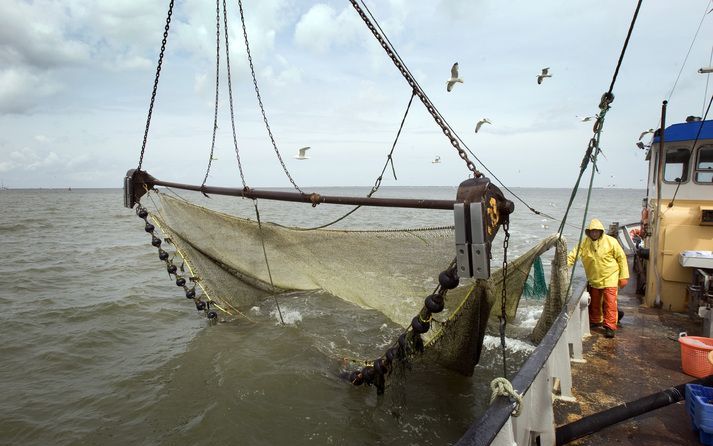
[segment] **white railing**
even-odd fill
[[[555,431],[553,402],[556,398],[569,400],[573,400],[572,387],[571,362],[584,362],[582,342],[583,337],[590,335],[588,312],[589,295],[583,286],[574,292],[546,335],[529,357],[512,380],[513,389],[523,396],[520,413],[517,417],[511,415],[516,403],[505,397],[497,398],[482,416],[471,426],[463,437],[458,441],[457,445],[487,445],[506,446],[555,445]]]

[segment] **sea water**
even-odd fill
[[[488,404],[490,379],[502,375],[499,339],[487,335],[483,354],[473,377],[464,377],[431,364],[419,363],[390,380],[385,396],[377,396],[374,388],[352,386],[336,377],[343,365],[327,353],[335,339],[384,349],[402,330],[378,313],[358,308],[322,293],[294,293],[281,297],[284,326],[269,299],[248,310],[263,322],[253,324],[241,319],[211,325],[172,282],[134,211],[124,208],[121,190],[0,190],[0,374],[0,445],[103,445],[236,444],[247,445],[396,444],[441,445],[455,442]],[[566,189],[513,188],[513,192],[542,214],[532,213],[515,197],[516,211],[511,218],[508,256],[512,258],[557,229],[571,193]],[[407,227],[452,225],[452,213],[443,211],[362,208],[334,227],[366,228]],[[594,189],[587,214],[605,223],[638,221],[643,190]],[[305,226],[319,226],[344,214],[350,207],[322,206],[258,201],[261,220]],[[198,194],[176,191],[183,196],[224,211],[255,218],[253,201],[224,197],[205,198]],[[377,196],[454,199],[455,188],[383,187]],[[573,204],[564,233],[571,247],[579,235],[587,191],[581,191]],[[523,300],[517,323],[532,328],[539,313],[539,302]],[[520,340],[508,340],[508,353],[515,368],[534,347]],[[320,194],[365,196],[369,188],[320,188]],[[494,244],[493,268],[498,267],[502,257],[502,230]]]

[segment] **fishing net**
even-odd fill
[[[228,311],[242,312],[267,296],[292,291],[322,290],[361,307],[377,310],[408,331],[412,318],[423,308],[424,300],[438,286],[438,274],[449,267],[455,254],[454,231],[451,227],[397,230],[350,230],[326,229],[306,230],[246,219],[218,212],[160,193],[160,210],[150,215],[184,259],[198,284],[209,299]],[[542,241],[508,265],[507,282],[503,282],[502,269],[495,270],[488,280],[461,279],[459,286],[445,294],[445,309],[433,317],[430,330],[422,335],[426,357],[469,376],[478,360],[489,318],[500,314],[502,289],[505,284],[507,320],[513,320],[532,268],[542,254],[552,247],[556,247],[549,289],[542,316],[533,333],[534,338],[542,336],[561,309],[566,289],[566,244],[554,235]],[[536,265],[532,288],[539,291],[547,289],[540,260],[540,274]]]

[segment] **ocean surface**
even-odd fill
[[[377,397],[374,387],[353,387],[336,377],[341,365],[321,352],[331,333],[364,342],[374,339],[389,343],[400,330],[377,312],[361,309],[319,293],[293,293],[284,298],[285,326],[275,318],[253,326],[239,320],[210,324],[172,283],[133,210],[123,208],[122,190],[4,190],[0,191],[0,301],[0,445],[211,445],[215,444],[276,445],[450,444],[457,440],[488,404],[490,379],[502,373],[497,338],[486,336],[486,349],[473,377],[467,378],[429,364],[417,363],[402,376],[394,377],[384,396]],[[569,199],[570,190],[518,188],[512,190],[542,215],[533,214],[518,200],[510,225],[511,238],[508,256],[515,256],[540,239],[556,231]],[[369,228],[453,225],[450,212],[362,208],[334,227]],[[638,222],[644,190],[594,189],[587,218],[597,217],[605,224]],[[344,213],[348,208],[259,201],[261,220],[317,227]],[[254,216],[252,201],[217,196],[209,200],[197,194],[176,191],[179,195],[237,215]],[[383,187],[376,196],[454,199],[455,188]],[[580,190],[564,229],[570,248],[578,237],[587,192]],[[538,302],[524,302],[517,323],[534,325],[538,312]],[[508,342],[514,366],[522,362],[532,347],[521,341]],[[319,188],[320,194],[365,196],[370,188]],[[495,242],[494,269],[501,258],[502,230]]]

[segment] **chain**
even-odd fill
[[[162,64],[166,46],[170,25],[174,0],[171,0],[169,6],[160,52],[158,60],[156,73],[151,96],[143,140],[140,156],[140,159],[138,165],[137,170],[141,169],[143,161],[153,109],[157,92],[158,85]]]
[[[215,98],[214,119],[212,137],[211,148],[206,173],[201,187],[205,186],[209,174],[213,159],[216,138],[218,113],[219,101],[219,78],[220,72],[219,68],[220,52],[220,0],[216,0],[216,68],[215,91]]]
[[[418,97],[446,136],[449,140],[452,146],[457,150],[459,155],[465,162],[469,170],[473,173],[476,178],[483,177],[482,173],[478,171],[474,164],[468,157],[466,151],[461,148],[458,140],[439,113],[405,66],[396,55],[394,51],[355,0],[349,0],[364,22],[400,72],[414,92]]]
[[[231,70],[229,54],[230,54],[229,47],[229,38],[227,16],[226,1],[223,0],[223,17],[224,25],[225,47],[226,58],[227,80],[229,96],[230,113],[231,119],[233,141],[240,175],[241,177],[243,187],[247,186],[243,170],[238,147],[237,140],[235,123],[231,76]]]
[[[500,336],[502,352],[503,368],[503,376],[507,379],[506,354],[505,332],[506,324],[506,309],[507,287],[506,288],[508,272],[507,252],[509,243],[510,232],[509,234],[509,220],[505,220],[502,226],[504,231],[503,252],[503,262],[502,266],[503,276],[501,300],[500,332]]]
[[[238,0],[238,4],[245,43],[247,56],[250,68],[255,91],[265,126],[274,149],[280,163],[287,177],[296,190],[303,194],[304,193],[297,185],[291,176],[281,156],[271,130],[264,108],[256,78],[255,72],[250,50],[244,15],[242,4],[242,0]]]

